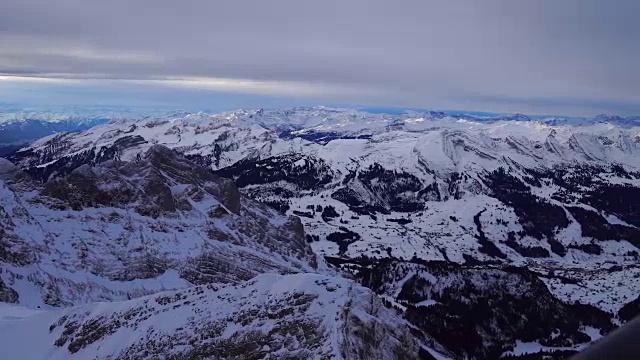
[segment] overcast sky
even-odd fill
[[[0,101],[72,101],[77,93],[79,102],[136,102],[129,94],[139,94],[140,101],[188,103],[192,94],[194,104],[227,100],[241,107],[259,107],[262,98],[267,106],[307,103],[332,103],[423,108],[555,114],[594,115],[602,112],[640,115],[640,0],[487,0],[479,1],[325,0],[321,1],[287,0],[252,1],[238,0],[118,0],[100,1],[78,0],[0,0]]]

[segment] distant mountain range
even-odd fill
[[[26,118],[19,121],[0,122],[0,156],[8,154],[12,152],[34,140],[53,134],[67,132],[74,132],[89,129],[97,125],[106,123],[109,119],[103,118],[68,118],[58,121],[54,121]]]
[[[103,109],[63,108],[56,111],[49,111],[40,109],[32,110],[13,109],[0,106],[0,156],[5,155],[15,150],[21,145],[55,133],[81,131],[106,122],[112,119],[126,118],[131,119],[141,119],[149,117],[170,117],[185,116],[191,113],[184,111],[174,111],[170,112],[148,109],[138,110],[116,109]],[[330,117],[339,117],[341,113],[354,117],[381,119],[392,122],[396,120],[400,121],[409,118],[444,119],[458,119],[486,123],[492,123],[500,121],[536,121],[551,125],[572,125],[576,126],[606,123],[623,127],[640,126],[640,116],[630,117],[599,115],[593,118],[567,117],[531,117],[523,114],[483,116],[458,113],[431,111],[406,111],[396,114],[370,113],[354,110],[320,107],[302,108],[283,110],[264,110],[273,117],[274,122],[281,122],[283,126],[291,125],[291,129],[309,128],[312,124],[314,116],[307,120],[297,120],[292,123],[283,120],[288,118],[287,112],[293,112],[305,114],[321,111]]]
[[[18,108],[0,104],[0,156],[8,154],[30,142],[43,137],[57,133],[82,131],[97,125],[105,123],[112,119],[119,118],[139,119],[149,115],[157,115],[167,113],[163,111],[156,111],[148,109],[139,110],[102,108],[85,108],[65,107],[49,109],[40,108],[28,109]]]

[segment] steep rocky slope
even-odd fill
[[[265,272],[289,273],[316,271],[318,266],[315,256],[306,242],[302,225],[297,218],[283,216],[266,206],[242,196],[232,182],[212,174],[165,147],[153,146],[133,162],[106,162],[96,167],[82,165],[69,174],[42,185],[33,182],[28,176],[5,160],[1,162],[2,174],[0,181],[1,262],[4,287],[15,291],[18,296],[4,295],[16,302],[28,305],[70,305],[93,301],[121,300],[165,289],[180,288],[192,284],[217,283],[238,283]]]

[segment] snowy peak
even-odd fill
[[[587,160],[598,161],[602,161],[606,159],[604,144],[598,140],[603,139],[601,138],[599,139],[592,135],[583,133],[576,133],[571,136],[568,143],[570,148],[576,152],[584,156]],[[610,141],[608,138],[604,138],[608,145]]]
[[[544,145],[546,150],[562,158],[565,158],[566,154],[564,149],[556,137],[556,133],[554,129],[547,137],[545,141],[545,145]]]
[[[618,137],[617,142],[617,146],[623,153],[628,154],[633,154],[635,153],[637,149],[637,145],[636,144],[627,133],[623,133],[621,132]]]

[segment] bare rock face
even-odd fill
[[[294,235],[290,239],[292,245],[296,248],[301,250],[306,249],[306,242],[304,228],[302,222],[299,217],[295,216],[289,216],[284,226],[288,230]],[[314,258],[311,262],[312,266],[317,266]]]
[[[290,216],[285,226],[296,234],[298,238],[304,238],[304,228],[302,223],[299,217],[291,216]]]
[[[74,210],[80,210],[86,207],[111,206],[120,207],[136,203],[136,211],[145,216],[157,217],[161,215],[169,215],[179,210],[191,210],[190,195],[197,201],[207,194],[214,197],[232,213],[238,214],[240,210],[240,193],[231,180],[221,178],[200,167],[193,164],[174,151],[162,146],[157,145],[151,147],[144,156],[132,162],[108,161],[97,169],[85,164],[75,169],[67,176],[54,179],[46,183],[43,194],[61,200]],[[181,184],[188,188],[188,192],[177,194],[171,188],[172,184]]]
[[[0,277],[0,302],[13,303],[17,303],[19,299],[19,295],[18,294],[15,290],[8,287],[7,287]]]
[[[16,229],[16,225],[12,219],[12,215],[7,212],[1,205],[0,208],[0,262],[18,265],[18,266],[31,264],[36,261],[35,249],[31,247],[29,243],[19,236],[12,232]]]
[[[161,172],[177,179],[181,182],[204,186],[205,191],[213,195],[232,212],[236,214],[240,211],[240,194],[237,188],[231,180],[214,175],[204,168],[195,165],[188,161],[174,150],[158,145],[150,147],[144,158],[155,168]]]

